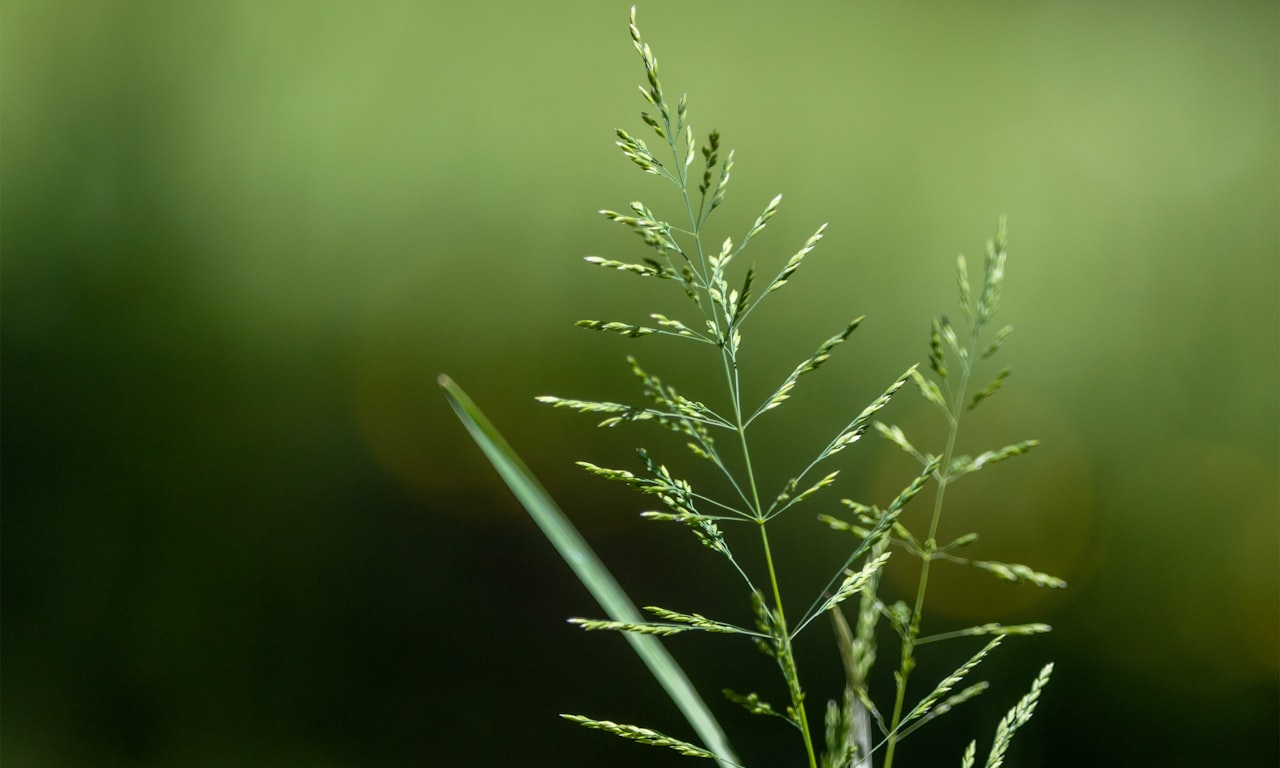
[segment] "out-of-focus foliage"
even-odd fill
[[[553,716],[561,710],[662,711],[640,668],[611,680],[616,651],[561,624],[587,601],[454,423],[433,382],[443,369],[469,388],[608,560],[703,556],[637,530],[635,501],[575,472],[571,460],[618,450],[587,427],[532,404],[544,392],[617,400],[633,382],[616,341],[573,329],[574,319],[652,311],[652,295],[618,300],[611,277],[580,263],[587,253],[633,261],[636,245],[592,212],[624,206],[635,194],[633,172],[611,143],[620,116],[641,110],[623,5],[597,3],[42,2],[11,0],[0,28],[0,338],[3,366],[2,708],[0,758],[15,764],[338,766],[627,760],[609,739],[588,740]],[[752,248],[781,262],[824,220],[826,241],[771,308],[787,331],[745,352],[771,382],[794,367],[795,338],[818,343],[851,315],[868,316],[856,339],[787,404],[792,425],[873,398],[885,377],[927,357],[928,319],[951,298],[954,251],[982,242],[999,212],[1011,220],[1011,286],[1003,311],[1019,325],[1002,354],[1015,367],[996,410],[975,412],[967,436],[977,448],[1035,434],[1038,454],[973,478],[948,532],[987,531],[974,556],[999,560],[1007,549],[1072,582],[1063,594],[976,583],[961,569],[929,587],[956,616],[1049,617],[1056,633],[1029,642],[1023,681],[1041,658],[1056,659],[1055,678],[1010,760],[1043,765],[1275,765],[1280,646],[1278,609],[1280,201],[1280,13],[1273,3],[656,3],[641,7],[669,88],[690,91],[697,133],[720,127],[740,169],[720,220],[747,222],[778,191],[788,204]],[[848,460],[842,494],[884,499],[911,469],[895,449],[866,440]],[[706,681],[728,680],[751,663],[673,641],[673,652],[713,657]],[[676,606],[681,591],[724,587],[633,580],[629,593]],[[935,740],[949,760],[976,730],[960,714]],[[928,405],[918,400],[893,416],[910,435],[928,434]],[[971,722],[996,720],[1008,704],[994,697]],[[789,552],[799,564],[839,553]],[[658,376],[681,363],[645,359]],[[615,373],[593,364],[615,352]]]

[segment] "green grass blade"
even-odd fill
[[[645,620],[604,565],[511,447],[483,413],[458,385],[445,375],[440,375],[439,383],[454,410],[480,448],[549,540],[610,618],[621,622],[642,624]],[[679,666],[655,637],[625,632],[625,637],[709,749],[717,755],[717,762],[724,768],[739,764],[720,726]]]

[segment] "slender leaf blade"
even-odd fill
[[[561,556],[611,619],[634,624],[644,623],[644,619],[611,574],[512,448],[465,391],[446,375],[441,375],[438,381],[455,412],[477,444]],[[737,765],[737,759],[717,721],[677,663],[655,637],[625,632],[625,637],[723,767]]]

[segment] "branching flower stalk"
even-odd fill
[[[628,212],[600,211],[639,236],[651,254],[636,264],[591,256],[588,263],[642,277],[672,281],[692,304],[699,322],[691,324],[655,312],[652,324],[583,319],[580,327],[628,337],[663,336],[713,347],[720,360],[729,407],[724,413],[687,396],[627,358],[648,402],[638,405],[543,396],[545,404],[603,416],[602,427],[649,420],[683,436],[690,451],[725,477],[732,492],[724,499],[702,494],[643,449],[638,452],[642,473],[578,462],[588,472],[657,498],[665,509],[642,513],[645,519],[681,523],[728,563],[743,580],[755,615],[755,628],[658,607],[645,608],[657,620],[570,619],[582,628],[664,637],[689,631],[744,635],[775,663],[785,683],[788,704],[779,710],[755,693],[724,693],[750,713],[781,718],[797,729],[809,768],[871,768],[874,754],[884,747],[883,768],[892,768],[899,743],[913,731],[987,689],[981,682],[951,693],[1008,635],[1047,632],[1045,624],[1009,626],[992,623],[921,637],[921,623],[932,562],[941,560],[970,565],[1010,581],[1061,587],[1063,582],[1022,565],[964,559],[953,552],[977,539],[972,534],[940,547],[936,538],[948,486],[965,475],[1030,450],[1035,440],[972,457],[955,455],[960,417],[1001,388],[1008,371],[970,399],[967,391],[976,362],[994,354],[1009,335],[1006,327],[982,350],[984,328],[998,307],[1007,250],[1004,221],[988,247],[981,294],[972,301],[964,257],[958,261],[958,279],[967,332],[964,344],[945,316],[934,322],[930,343],[931,380],[912,365],[841,429],[771,499],[762,495],[748,433],[755,421],[789,400],[800,378],[818,369],[861,323],[860,316],[824,342],[753,409],[743,402],[740,361],[744,324],[766,297],[785,286],[825,235],[822,224],[761,291],[757,289],[754,264],[730,287],[730,266],[779,210],[781,195],[772,198],[738,243],[728,237],[715,246],[705,227],[725,197],[735,159],[731,150],[721,159],[720,133],[712,131],[699,149],[689,122],[687,98],[681,95],[672,109],[660,80],[657,59],[642,38],[632,8],[629,31],[645,70],[643,123],[667,146],[662,159],[641,139],[619,128],[616,144],[635,165],[677,187],[687,225],[677,226],[637,200]],[[806,611],[790,622],[768,529],[770,522],[835,483],[839,469],[812,480],[816,468],[859,440],[872,427],[920,461],[921,470],[885,508],[843,499],[855,520],[819,515],[830,528],[854,535],[857,542]],[[832,617],[846,674],[843,700],[827,703],[824,753],[819,755],[793,646],[794,637],[823,615]],[[909,380],[947,416],[950,431],[940,457],[916,451],[901,429],[874,420]],[[918,647],[930,642],[985,636],[989,642],[909,709],[906,697]],[[876,654],[878,622],[885,617],[902,641],[893,710],[886,723],[866,686]],[[740,765],[723,744],[720,753],[644,727],[577,715],[564,716],[583,726],[728,765]],[[886,604],[879,596],[881,570],[894,551],[904,550],[922,561],[914,605]],[[763,579],[750,574],[733,554],[721,526],[754,524],[764,565]],[[1000,725],[987,768],[999,766],[1011,734],[1028,719],[1051,668],[1046,667],[1030,692]],[[933,480],[937,485],[927,536],[918,539],[899,521],[904,508]],[[844,620],[844,604],[857,597],[856,631]],[[976,744],[963,757],[965,766],[974,764]],[[715,437],[729,432],[727,454]],[[950,379],[948,366],[955,363],[959,375]],[[700,156],[701,176],[690,173]]]
[[[966,399],[970,377],[979,358],[979,343],[986,322],[996,311],[1002,286],[1007,249],[1007,225],[1002,218],[995,239],[988,244],[983,288],[976,314],[971,310],[967,265],[962,255],[957,262],[958,282],[961,292],[961,306],[969,328],[967,346],[960,346],[955,332],[945,315],[934,322],[931,337],[930,367],[948,389],[944,394],[938,385],[917,374],[915,380],[925,398],[942,409],[948,422],[948,433],[940,467],[933,475],[936,485],[933,509],[927,536],[919,554],[921,563],[916,594],[906,634],[902,639],[900,668],[896,677],[896,696],[883,768],[892,768],[897,747],[907,684],[915,664],[915,653],[932,562],[941,555],[936,538],[947,488],[953,479],[954,455],[960,422],[964,413],[1002,385],[1009,372],[1004,370],[987,390],[967,406]],[[952,386],[946,365],[946,352],[950,352],[960,369],[958,378]],[[1007,325],[982,357],[991,357],[1013,329]],[[1026,444],[1027,449],[1039,443],[1032,441]]]

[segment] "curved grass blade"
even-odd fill
[[[561,556],[611,619],[634,624],[643,623],[644,619],[607,569],[519,457],[483,413],[462,389],[446,375],[441,375],[438,381],[455,412],[477,444]],[[679,666],[655,637],[625,632],[625,637],[692,726],[723,768],[737,765],[737,759],[717,721]]]

